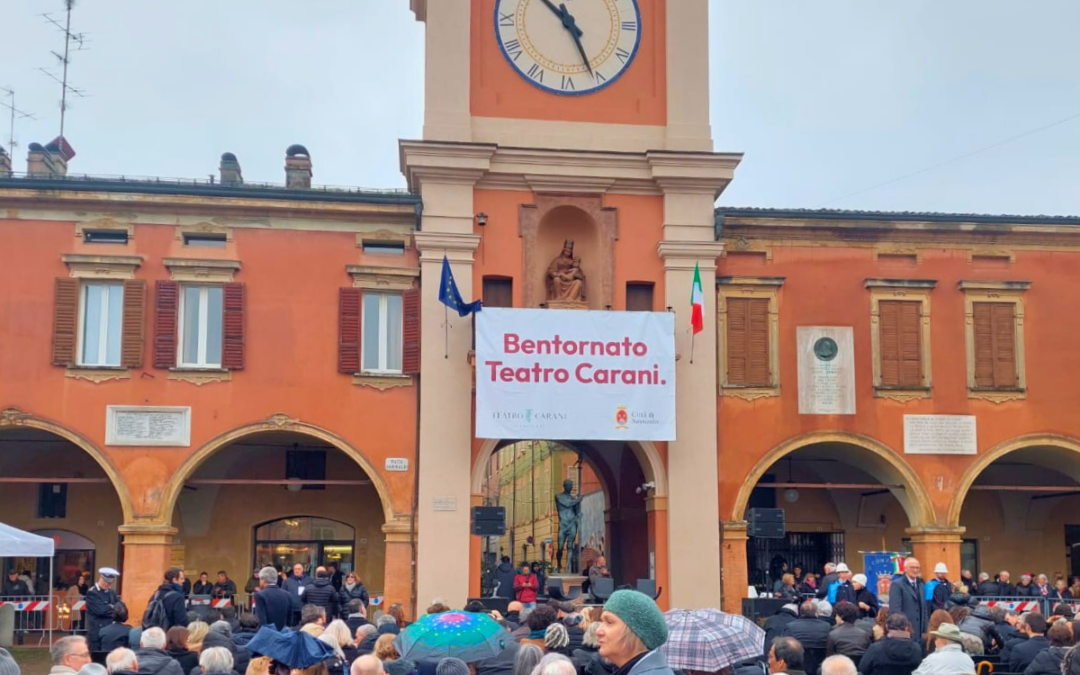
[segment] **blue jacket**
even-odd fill
[[[290,625],[294,606],[293,596],[287,591],[274,586],[268,586],[254,594],[255,614],[262,626],[272,625],[279,631]]]

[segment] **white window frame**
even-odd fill
[[[184,369],[221,369],[222,365],[220,361],[216,363],[206,363],[208,317],[208,304],[209,288],[221,288],[212,284],[181,284],[178,312],[177,335],[177,367]],[[185,291],[189,288],[197,288],[201,291],[199,297],[198,338],[197,355],[198,363],[189,363],[184,361],[184,336],[186,295]],[[224,326],[224,316],[221,324]]]
[[[367,345],[361,330],[361,373],[396,375],[402,374],[402,368],[390,369],[386,367],[388,352],[388,297],[402,297],[401,293],[375,292],[369,292],[365,291],[362,295],[361,304],[362,326],[367,325],[366,306],[363,299],[372,294],[380,298],[378,322],[380,327],[378,344],[379,354],[379,367],[374,369],[364,367]],[[404,340],[403,330],[404,316],[404,305],[402,311],[402,354],[399,360],[403,362]]]
[[[76,355],[76,363],[83,367],[118,368],[123,365],[123,301],[121,301],[121,310],[117,319],[120,323],[120,345],[121,349],[119,362],[109,365],[105,356],[108,350],[108,323],[109,295],[118,288],[122,296],[124,289],[123,282],[100,281],[81,283],[79,291],[79,310]],[[99,322],[99,351],[97,360],[89,361],[84,359],[84,345],[85,339],[87,295],[91,286],[102,286],[109,289],[103,300],[102,307],[103,320]]]

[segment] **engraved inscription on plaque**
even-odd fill
[[[797,328],[799,413],[806,415],[842,415],[855,414],[855,402],[853,332],[852,327],[823,327],[801,326]]]
[[[904,415],[904,453],[909,454],[973,455],[977,454],[976,418],[972,416],[958,415]]]
[[[106,445],[121,446],[152,446],[185,447],[190,446],[191,407],[140,406],[107,406],[106,433]]]

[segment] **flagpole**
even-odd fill
[[[444,337],[445,335],[444,344],[444,358],[448,359],[449,320],[448,315],[448,306],[444,304]]]
[[[690,357],[690,364],[692,365],[694,361],[694,350],[696,334],[692,328],[691,350]]]

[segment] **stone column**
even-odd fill
[[[709,152],[713,150],[709,112],[709,69],[708,0],[668,0],[666,5],[667,109],[666,150]]]
[[[748,538],[746,521],[723,522],[722,533],[723,596],[722,609],[726,612],[736,614],[741,613],[741,602],[747,591],[749,585],[748,578],[747,546]]]
[[[676,399],[677,439],[668,445],[668,494],[670,601],[672,606],[691,609],[717,606],[721,598],[719,534],[719,503],[717,433],[716,343],[715,310],[715,262],[724,245],[711,240],[712,228],[707,231],[708,240],[666,239],[658,243],[659,254],[664,259],[666,305],[676,313]],[[693,337],[693,358],[691,362],[691,288],[696,266],[700,271],[704,300],[705,330]],[[674,195],[664,195],[667,215],[681,212],[681,206],[693,207],[695,199],[677,206],[670,203]],[[665,226],[665,238],[672,229],[688,231],[689,227],[676,222]],[[704,204],[711,223],[711,199],[706,199]]]
[[[170,567],[173,539],[177,532],[176,528],[158,524],[137,523],[126,523],[119,528],[124,548],[124,559],[121,574],[122,597],[129,610],[129,615],[135,623],[140,621],[151,596],[163,582],[165,571]]]
[[[479,235],[459,233],[418,232],[415,237],[421,260],[422,311],[421,406],[420,447],[418,466],[419,493],[418,514],[420,536],[418,542],[418,603],[422,609],[432,598],[441,597],[454,607],[464,607],[469,591],[471,542],[469,509],[471,504],[472,370],[467,360],[472,341],[472,317],[462,318],[449,312],[450,330],[445,331],[446,309],[438,300],[443,256],[449,257],[459,290],[466,301],[472,296],[472,255],[479,242]],[[467,188],[469,215],[465,223],[471,228],[471,190]],[[425,209],[425,227],[429,215]]]
[[[469,0],[412,0],[418,19],[426,22],[425,55],[425,109],[423,139],[428,140],[442,140],[466,142],[472,141],[470,100],[471,60],[471,22],[472,14]]]
[[[653,496],[646,500],[647,519],[649,531],[649,549],[650,555],[655,564],[655,578],[658,589],[670,587],[669,567],[666,553],[669,549],[668,528],[667,497],[659,497]],[[669,593],[664,591],[657,602],[663,611],[671,608]]]
[[[383,524],[382,530],[385,535],[385,563],[383,589],[383,597],[387,607],[395,603],[402,603],[408,617],[412,619],[412,582],[414,573],[413,544],[410,519],[406,517]]]
[[[962,537],[965,531],[964,527],[924,527],[906,529],[905,533],[911,538],[912,554],[920,561],[923,577],[929,579],[934,577],[934,568],[938,562],[944,562],[948,570],[948,579],[954,582],[960,579]],[[977,570],[972,572],[977,575]]]

